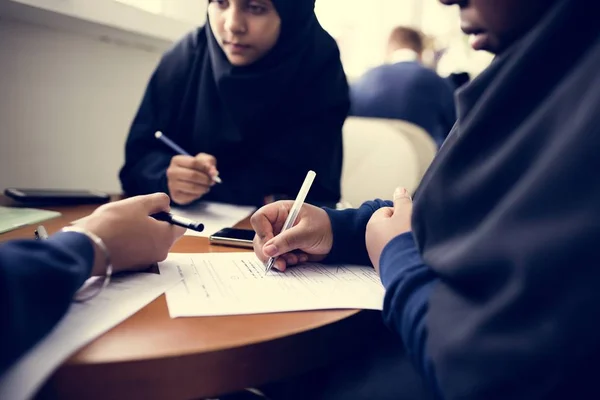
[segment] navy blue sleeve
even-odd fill
[[[362,204],[358,209],[336,210],[324,208],[330,219],[333,235],[333,244],[331,252],[324,261],[327,263],[350,263],[360,265],[371,265],[366,248],[365,237],[366,227],[369,220],[374,212],[383,207],[393,207],[392,202],[378,199],[373,201],[368,201]]]
[[[407,232],[396,237],[387,244],[382,253],[380,260],[380,274],[382,282],[386,290],[383,312],[384,321],[389,328],[401,336],[408,354],[421,373],[434,389],[439,392],[432,361],[427,353],[426,344],[428,333],[425,318],[427,314],[429,298],[433,287],[438,280],[434,272],[423,262],[411,232]]]
[[[431,291],[438,279],[433,271],[423,262],[411,232],[407,232],[391,240],[383,250],[380,261],[380,276],[386,291],[383,312],[383,317],[387,326],[401,337],[410,357],[419,370],[434,388],[438,387],[432,362],[426,351],[427,329],[425,321]],[[332,263],[348,263],[370,265],[365,240],[366,226],[372,214],[380,208],[394,206],[390,201],[376,200],[367,202],[357,209],[339,210],[325,209],[330,219],[333,233],[333,247],[325,262]]]
[[[85,235],[73,232],[55,234],[47,240],[25,240],[8,242],[0,245],[0,318],[2,329],[0,329],[0,375],[25,352],[48,333],[66,312],[76,291],[91,274],[94,256],[93,245]]]

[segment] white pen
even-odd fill
[[[280,233],[285,231],[293,226],[296,220],[300,210],[303,205],[307,195],[316,176],[315,172],[311,170],[308,172],[303,184],[295,200],[286,220]],[[275,257],[271,257],[267,262],[266,267],[266,273],[268,273],[272,268],[275,261]]]
[[[45,228],[43,225],[40,225],[34,232],[35,238],[39,240],[45,240],[49,237]]]
[[[161,132],[158,130],[155,134],[155,138],[157,139],[173,150],[175,152],[181,155],[191,156],[190,154],[174,142]],[[212,178],[214,182],[218,183],[222,183],[222,181],[218,175],[214,177],[212,177]]]

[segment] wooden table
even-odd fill
[[[297,375],[332,362],[361,345],[368,338],[373,314],[354,310],[301,312],[239,316],[184,318],[171,319],[168,313],[165,295],[156,300],[119,325],[77,352],[56,371],[43,390],[64,399],[189,399],[215,396]],[[63,216],[43,223],[50,234],[73,221],[94,211],[94,206],[47,207],[60,212]],[[237,250],[227,247],[211,246],[206,238],[184,237],[173,247],[172,252],[220,252]],[[30,226],[0,235],[0,241],[19,238],[32,238],[35,226]],[[0,198],[0,205],[14,205],[6,198]],[[249,221],[243,221],[239,227],[249,227]]]

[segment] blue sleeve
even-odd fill
[[[437,391],[438,387],[432,363],[426,349],[427,331],[425,321],[430,293],[438,279],[433,271],[423,262],[411,232],[396,236],[383,250],[380,261],[380,276],[386,291],[383,312],[384,321],[389,328],[400,335],[410,357],[421,373]],[[349,263],[370,265],[365,240],[366,225],[374,212],[383,207],[390,207],[394,204],[388,201],[377,200],[366,202],[359,209],[340,210],[325,209],[330,219],[333,233],[333,247],[325,262],[334,263]]]
[[[0,329],[0,375],[25,352],[50,331],[66,312],[76,291],[90,275],[94,257],[93,245],[86,236],[73,232],[65,232],[53,236],[47,240],[25,240],[8,242],[0,245],[0,318],[2,329]]]
[[[427,353],[426,344],[428,332],[425,319],[428,309],[428,304],[431,291],[438,279],[433,271],[423,262],[411,232],[407,232],[398,236],[388,243],[382,253],[380,260],[380,274],[382,282],[386,290],[383,312],[384,321],[389,328],[401,336],[408,354],[423,376],[435,390],[439,392],[432,361]]]
[[[359,209],[335,210],[325,208],[331,223],[333,235],[333,246],[330,253],[324,262],[331,263],[349,263],[361,265],[371,265],[366,248],[365,238],[366,226],[373,213],[380,208],[393,206],[392,202],[376,199],[378,200],[364,202]]]

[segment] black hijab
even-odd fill
[[[199,123],[209,130],[217,114],[226,119],[231,117],[238,123],[238,129],[226,130],[226,135],[213,135],[212,140],[226,139],[235,140],[236,136],[250,135],[267,136],[266,126],[276,131],[271,134],[280,135],[282,123],[298,122],[319,110],[327,109],[348,102],[348,90],[337,47],[334,41],[320,26],[314,13],[314,0],[289,1],[285,0],[273,0],[282,21],[281,33],[276,45],[266,56],[250,66],[238,67],[231,65],[215,38],[208,22],[199,34],[205,35],[206,51],[202,76],[213,76],[213,80],[207,78],[200,81],[199,96],[213,107],[212,112],[198,113]],[[277,113],[286,113],[283,119],[276,119]],[[222,100],[221,104],[212,101],[217,95]],[[274,117],[277,121],[269,124]]]
[[[600,359],[600,188],[597,177],[600,166],[600,29],[597,6],[585,0],[557,0],[534,28],[508,51],[497,58],[487,70],[458,94],[458,123],[423,180],[414,208],[413,230],[425,261],[439,276],[441,281],[430,298],[427,322],[429,328],[428,347],[442,391],[450,399],[476,399],[597,398],[582,394],[598,385],[592,376]]]
[[[208,23],[182,40],[177,46],[165,55],[150,84],[158,92],[152,101],[160,115],[155,130],[161,130],[192,154],[203,152],[215,155],[224,184],[215,186],[205,198],[235,203],[261,204],[263,196],[274,194],[294,198],[309,168],[317,171],[317,177],[309,195],[309,200],[335,203],[339,199],[342,161],[342,128],[349,106],[348,86],[336,43],[319,24],[314,13],[314,0],[272,0],[281,20],[281,31],[277,43],[269,53],[252,65],[241,67],[232,66],[219,46]],[[137,146],[128,144],[132,160]],[[150,139],[147,144],[157,150],[161,147]],[[145,135],[149,137],[154,133],[146,129]]]

